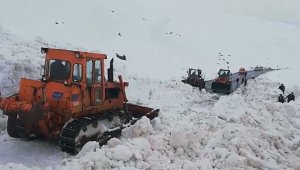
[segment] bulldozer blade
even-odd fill
[[[125,104],[127,105],[127,110],[131,113],[134,118],[140,118],[144,116],[148,117],[151,120],[158,116],[160,110],[138,105],[129,103]]]
[[[211,86],[211,90],[214,92],[219,93],[224,93],[229,94],[231,91],[231,84],[227,84],[215,82],[213,82]]]

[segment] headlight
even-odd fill
[[[68,86],[69,85],[67,80],[65,80],[64,83],[65,86]]]
[[[43,81],[41,82],[46,82],[47,81],[47,77],[44,75],[43,75],[41,80]]]

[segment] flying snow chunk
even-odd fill
[[[155,130],[161,130],[162,129],[161,120],[159,117],[157,117],[152,120],[151,121],[152,125]]]

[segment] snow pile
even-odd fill
[[[150,155],[151,157],[152,151],[151,144],[147,138],[154,132],[154,130],[151,125],[149,119],[143,117],[134,125],[123,131],[123,138],[119,139],[114,138],[109,141],[108,140],[108,144],[100,148],[98,142],[90,142],[85,145],[81,151],[76,157],[69,160],[65,160],[63,167],[58,167],[58,169],[70,169],[71,166],[73,170],[74,169],[115,169],[113,168],[121,169],[127,167],[142,169],[146,169],[150,167],[150,165],[147,160]]]
[[[100,148],[97,142],[90,142],[86,144],[80,153],[73,158],[66,159],[63,164],[52,169],[163,169],[293,169],[299,160],[299,147],[300,133],[299,129],[300,107],[298,101],[289,103],[282,104],[276,102],[276,98],[279,93],[277,89],[278,83],[269,82],[267,78],[259,78],[256,80],[249,81],[249,86],[240,89],[233,94],[228,96],[221,96],[219,100],[213,100],[214,95],[206,94],[198,94],[199,102],[204,97],[210,96],[214,104],[208,104],[209,108],[201,108],[203,103],[193,101],[197,98],[193,98],[183,103],[178,102],[172,104],[173,108],[163,109],[164,110],[160,116],[161,120],[161,130],[155,130],[150,121],[144,117],[134,125],[124,130],[120,139],[112,138],[108,144]],[[162,105],[166,105],[169,97],[174,96],[179,89],[185,87],[185,85],[179,85],[170,93],[165,93],[159,100]],[[163,82],[159,89],[168,86],[172,86],[172,82]],[[189,109],[185,109],[178,111],[176,105],[186,107],[189,102]],[[157,93],[153,93],[153,100],[148,100],[154,104]],[[139,84],[145,80],[141,80],[134,82],[145,87],[145,83]],[[175,122],[180,116],[182,119]],[[182,95],[186,95],[182,90]]]
[[[215,123],[211,125],[216,132],[209,139],[202,154],[207,156],[213,162],[212,166],[220,169],[229,168],[240,168],[244,169],[249,167],[260,169],[284,169],[293,168],[299,159],[297,154],[297,150],[299,143],[299,109],[300,111],[299,102],[294,102],[286,104],[275,103],[279,92],[277,91],[278,83],[271,83],[266,79],[259,79],[259,80],[251,82],[250,86],[228,97],[221,97],[219,101],[215,103],[215,107],[213,109],[213,113],[216,117]]]
[[[0,76],[0,90],[3,95],[10,95],[18,90],[19,84],[19,80],[24,77],[26,78],[37,79],[39,78],[40,67],[44,62],[44,58],[41,54],[39,55],[41,45],[44,45],[40,41],[36,40],[35,42],[29,42],[23,41],[8,33],[3,31],[0,28],[0,71],[1,69]]]

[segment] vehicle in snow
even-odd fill
[[[218,73],[218,77],[212,82],[211,89],[213,92],[218,93],[224,93],[229,94],[231,91],[232,82],[231,79],[231,74],[230,70],[220,69]]]
[[[242,75],[246,74],[246,69],[242,67],[239,69],[239,74],[244,74]]]
[[[158,116],[159,110],[133,104],[127,103],[125,88],[129,84],[123,81],[122,76],[119,76],[119,81],[114,81],[113,72],[113,59],[111,60],[106,81],[104,63],[108,56],[104,54],[59,49],[43,48],[40,50],[45,55],[45,64],[41,80],[33,80],[21,78],[19,92],[9,97],[0,97],[0,107],[8,117],[7,124],[7,131],[10,136],[16,138],[24,138],[29,139],[39,137],[39,136],[50,139],[57,139],[62,150],[72,153],[78,153],[84,144],[89,141],[99,141],[101,145],[111,138],[120,135],[122,129],[128,125],[135,123],[140,117],[147,116],[150,120]]]
[[[194,87],[198,87],[200,90],[204,88],[205,88],[205,82],[202,76],[202,70],[198,69],[189,68],[188,72],[188,76],[185,78],[183,78],[182,82],[185,83],[186,83]]]
[[[256,66],[254,69],[254,71],[263,71],[264,69],[264,67],[260,66]]]

